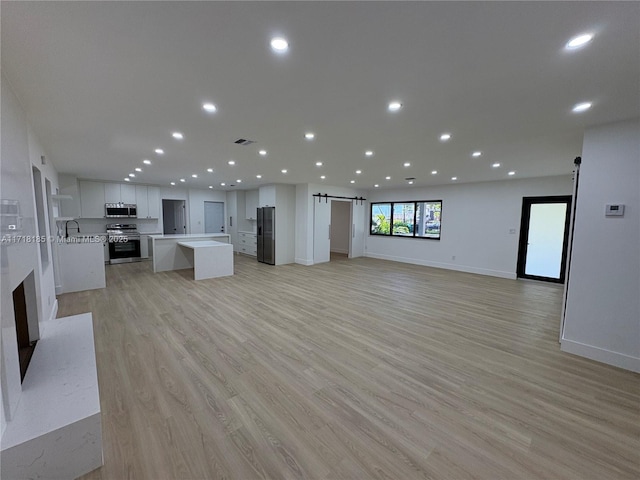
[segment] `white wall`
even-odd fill
[[[330,252],[349,254],[349,243],[351,232],[351,202],[338,200],[335,199],[331,201],[331,227]]]
[[[526,196],[570,195],[572,191],[572,178],[567,176],[475,183],[429,187],[407,188],[399,190],[377,190],[369,192],[368,202],[416,200],[443,200],[441,240],[387,237],[366,235],[366,256],[508,278],[516,278],[516,268],[522,200]],[[367,209],[366,221],[369,222],[370,209]]]
[[[570,274],[568,284],[565,322],[562,343],[562,350],[640,372],[640,120],[592,128],[585,132],[577,196]],[[605,204],[620,203],[625,205],[624,217],[605,217]]]
[[[56,302],[52,293],[55,289],[51,262],[45,273],[41,272],[39,246],[35,243],[1,243],[0,248],[1,333],[0,382],[2,401],[0,411],[0,428],[2,432],[16,407],[21,393],[20,377],[14,316],[12,292],[32,271],[34,272],[38,320],[41,324],[55,314]],[[22,229],[15,234],[34,237],[36,233],[34,190],[32,176],[32,159],[41,171],[43,191],[45,178],[51,182],[53,193],[57,185],[57,175],[52,165],[41,166],[40,155],[44,155],[35,137],[30,131],[26,117],[17,99],[9,87],[6,79],[2,76],[1,87],[1,115],[2,119],[1,140],[1,152],[0,197],[4,200],[18,201],[22,218]],[[49,223],[48,212],[45,208],[45,223]]]
[[[278,184],[276,187],[275,237],[276,235],[275,250],[275,265],[294,263],[295,259],[295,234],[296,230],[295,219],[295,214],[296,208],[295,204],[296,198],[296,189],[294,185],[284,185]]]
[[[204,201],[221,202],[226,202],[226,194],[222,191],[194,189],[189,189],[188,194],[189,202],[189,212],[190,218],[189,223],[191,228],[190,233],[204,233],[205,224],[204,215]]]
[[[313,214],[310,188],[309,184],[297,184],[296,191],[295,221],[296,225],[295,244],[295,263],[306,265],[313,265]]]

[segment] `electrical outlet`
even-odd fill
[[[509,234],[514,234],[516,233],[516,229],[515,228],[511,228],[510,230],[509,228]]]
[[[454,255],[453,254],[451,258],[454,262],[456,260],[456,256]]]

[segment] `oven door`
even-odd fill
[[[140,238],[138,237],[128,237],[127,241],[109,241],[109,248],[110,264],[124,263],[128,262],[141,261]]]

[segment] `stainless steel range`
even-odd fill
[[[106,230],[109,247],[109,264],[114,264],[141,261],[140,236],[136,224],[107,224]]]

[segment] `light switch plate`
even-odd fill
[[[624,211],[625,205],[623,204],[607,204],[606,207],[605,212],[605,216],[622,216],[624,215]]]

